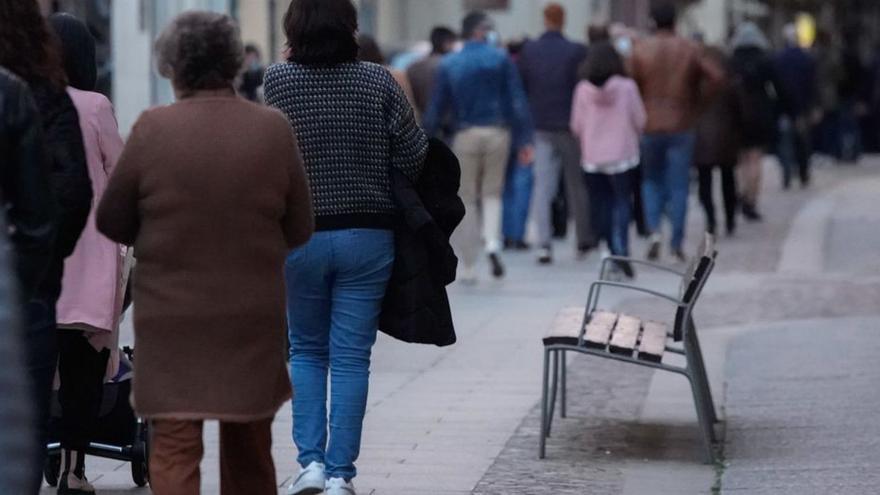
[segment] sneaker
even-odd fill
[[[551,247],[547,246],[541,248],[539,252],[538,263],[542,265],[547,265],[552,264],[553,260],[552,256],[552,252]]]
[[[490,252],[488,256],[491,267],[491,273],[494,278],[499,279],[504,277],[505,273],[505,269],[502,263],[498,254],[494,252]]]
[[[467,266],[463,265],[459,268],[457,276],[457,280],[464,285],[472,286],[477,283],[477,276],[476,271],[473,266]]]
[[[592,251],[598,247],[598,243],[591,243],[589,244],[582,244],[578,245],[576,253],[576,260],[584,260],[589,256]]]
[[[650,261],[656,261],[660,258],[661,242],[661,236],[655,233],[650,236],[649,241],[649,246],[648,250],[646,254],[646,258]]]
[[[287,491],[287,495],[316,495],[325,491],[325,466],[321,463],[313,461],[305,468],[301,470],[299,474],[289,486]]]
[[[85,476],[79,478],[72,473],[66,475],[62,475],[58,485],[57,491],[58,495],[94,495],[96,492],[95,488],[90,483]]]
[[[635,273],[632,264],[628,261],[621,261],[617,260],[619,261],[615,261],[615,264],[620,270],[626,278],[631,279],[635,279]]]
[[[672,253],[673,256],[676,262],[683,263],[684,263],[688,262],[688,258],[682,249],[678,248],[680,249],[674,249]]]
[[[332,478],[326,481],[325,490],[326,495],[356,495],[355,489],[352,483],[346,481],[342,478]]]
[[[530,250],[531,246],[523,240],[514,240],[509,238],[504,240],[504,251],[526,251]]]
[[[754,206],[744,203],[743,203],[742,207],[742,211],[743,215],[748,221],[753,222],[761,222],[763,219],[762,215],[760,214]]]

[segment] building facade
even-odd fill
[[[153,40],[172,17],[186,10],[199,9],[230,13],[240,22],[244,42],[257,45],[266,63],[280,60],[284,39],[281,23],[290,0],[38,0],[46,12],[62,10],[74,13],[88,22],[99,43],[100,90],[113,97],[122,131],[126,133],[142,111],[150,106],[172,102],[173,96],[169,83],[156,74],[152,54]],[[676,0],[681,7],[681,31],[686,34],[700,33],[708,43],[723,44],[736,24],[746,19],[758,20],[772,38],[777,40],[783,24],[792,20],[798,11],[808,11],[818,19],[820,29],[840,37],[847,32],[867,33],[860,41],[866,52],[876,41],[877,28],[880,23],[880,0]],[[509,39],[538,36],[543,30],[542,9],[549,0],[353,0],[359,9],[361,31],[375,36],[387,51],[405,50],[426,37],[434,25],[446,25],[458,31],[462,19],[470,9],[486,9],[494,19],[502,37]],[[586,26],[591,23],[617,22],[645,30],[650,28],[649,11],[652,0],[556,0],[568,10],[566,34],[574,40],[584,40]]]

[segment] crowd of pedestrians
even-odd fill
[[[741,23],[726,46],[708,46],[678,34],[673,4],[658,3],[651,12],[655,30],[645,36],[619,26],[590,25],[587,46],[565,38],[566,11],[554,2],[544,8],[544,34],[504,49],[493,18],[479,10],[464,17],[459,35],[446,26],[431,30],[431,53],[403,70],[392,69],[375,39],[358,32],[358,12],[350,0],[292,0],[284,18],[285,60],[265,68],[258,48],[243,45],[236,23],[226,15],[204,12],[183,13],[166,26],[155,43],[156,67],[172,84],[177,102],[143,112],[124,142],[108,99],[96,91],[95,41],[84,23],[66,13],[43,18],[35,0],[0,0],[0,191],[5,213],[0,230],[15,256],[0,266],[0,352],[5,364],[0,370],[0,493],[38,494],[48,435],[51,390],[57,373],[62,463],[58,494],[92,494],[84,456],[98,426],[103,386],[119,369],[118,329],[127,289],[126,257],[137,259],[132,288],[136,345],[133,409],[151,424],[150,484],[157,495],[199,493],[203,421],[220,421],[220,487],[223,494],[276,493],[270,421],[293,394],[293,436],[300,468],[287,493],[353,495],[368,393],[371,351],[380,329],[405,341],[449,345],[456,340],[444,287],[454,279],[477,284],[481,258],[494,279],[505,277],[502,249],[538,247],[537,263],[554,263],[553,240],[572,216],[574,252],[579,259],[600,248],[620,257],[631,256],[631,228],[648,239],[647,259],[684,262],[688,196],[696,181],[709,233],[719,230],[713,194],[715,171],[720,171],[726,232],[735,235],[739,216],[759,222],[762,169],[767,153],[778,155],[785,187],[809,184],[813,149],[852,159],[871,136],[855,130],[858,112],[880,107],[880,89],[858,88],[860,70],[845,52],[832,110],[825,111],[822,58],[802,47],[795,27],[786,27],[778,53],[756,23]],[[620,277],[636,276],[629,262],[614,264]]]

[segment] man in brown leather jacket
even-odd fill
[[[693,130],[706,90],[718,86],[723,78],[723,70],[704,56],[699,45],[675,34],[676,10],[671,4],[660,4],[652,9],[652,15],[657,29],[654,35],[635,44],[631,61],[633,76],[640,88],[647,112],[647,122],[643,145],[643,199],[647,226],[652,234],[647,257],[652,260],[659,258],[661,243],[660,229],[661,217],[665,212],[672,226],[672,235],[670,241],[671,253],[680,261],[687,259],[682,249],[686,219],[690,168],[695,136]]]

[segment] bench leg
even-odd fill
[[[563,351],[554,350],[553,353],[552,372],[549,404],[548,408],[547,429],[546,429],[548,438],[551,434],[552,425],[557,399],[557,392],[559,387],[560,369],[560,355]]]
[[[539,459],[545,459],[546,440],[548,433],[548,391],[550,360],[550,350],[545,349],[544,353],[543,370],[541,409],[541,420],[539,440]]]
[[[688,333],[688,337],[685,342],[688,359],[688,366],[698,371],[697,377],[700,381],[707,404],[712,422],[715,423],[719,422],[713,399],[700,343],[696,332],[696,328],[692,318],[689,320],[690,330]]]
[[[701,349],[700,344],[693,326],[689,334],[690,342],[687,349],[688,361],[688,366],[692,368],[704,396],[705,407],[707,408],[710,419],[713,424],[719,421],[716,411]]]
[[[560,418],[567,418],[567,354],[565,351],[559,351],[561,355],[561,389]]]
[[[710,419],[706,405],[704,403],[704,397],[700,385],[693,375],[693,371],[688,377],[690,382],[694,399],[698,422],[700,427],[705,451],[706,463],[710,464],[715,462],[715,452],[714,448],[716,439],[713,424]]]

